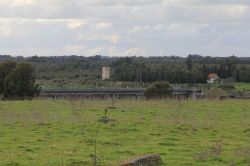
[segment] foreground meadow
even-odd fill
[[[98,165],[104,165],[108,166],[119,165],[118,163],[129,158],[146,154],[156,153],[161,155],[164,165],[175,166],[187,166],[191,165],[198,166],[250,166],[250,102],[246,100],[232,100],[218,101],[214,100],[186,101],[166,100],[168,101],[115,101],[115,103],[108,101],[57,100],[34,100],[32,101],[12,101],[0,102],[0,165],[19,166],[62,166],[93,165],[93,159],[95,155],[95,148],[98,161]],[[108,123],[104,123],[103,117],[105,108],[115,106],[107,111]]]

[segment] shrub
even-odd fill
[[[155,82],[153,83],[146,89],[144,93],[145,95],[148,99],[153,98],[160,98],[164,97],[171,96],[171,88],[168,82],[164,82],[160,81],[161,82]]]
[[[223,96],[227,96],[227,92],[220,88],[210,88],[206,93],[206,97],[212,99],[217,99]]]
[[[17,64],[16,62],[8,61],[7,62],[1,63],[0,64],[0,94],[3,94],[4,90],[5,90],[4,85],[4,83],[5,79],[10,72],[15,69]]]
[[[0,73],[0,85],[2,88],[0,91],[4,98],[10,99],[23,98],[31,98],[38,94],[40,90],[39,86],[35,84],[35,81],[34,70],[30,63],[21,63],[17,64],[14,62],[6,62],[1,64],[0,63],[0,68],[3,69],[7,69]]]

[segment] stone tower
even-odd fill
[[[110,79],[110,67],[102,67],[102,80],[105,80]]]

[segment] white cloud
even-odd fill
[[[173,54],[180,55],[186,55],[193,52],[199,52],[205,55],[231,55],[234,51],[242,56],[250,55],[250,51],[247,46],[250,41],[250,1],[244,0],[81,0],[0,0],[0,37],[1,52],[17,55],[21,54],[25,55],[44,54],[42,55],[78,54],[89,55],[100,54],[116,56],[124,56],[143,55],[147,56],[160,54],[169,55]]]
[[[9,35],[13,34],[13,30],[7,25],[0,25],[0,36],[11,36]]]
[[[97,23],[95,27],[97,29],[103,29],[112,27],[112,23],[106,22],[99,22],[101,23]]]
[[[0,5],[10,6],[15,7],[27,5],[33,5],[34,4],[34,0],[1,0],[0,3]]]
[[[112,40],[110,41],[114,44],[117,44],[119,40],[119,36],[115,35],[112,35],[110,39]]]
[[[165,5],[189,5],[187,6],[192,5],[199,6],[216,5],[236,5],[240,4],[245,5],[250,5],[250,2],[246,0],[164,0],[162,4]]]
[[[81,35],[77,36],[77,40],[88,41],[88,40],[91,41],[108,41],[113,44],[117,44],[119,41],[120,37],[118,35],[114,35],[110,34],[112,35],[95,34],[93,35]]]
[[[90,47],[86,53],[88,53],[86,54],[90,56],[99,55],[105,55],[106,47],[100,46],[99,47],[91,48]]]
[[[67,26],[70,28],[77,28],[82,27],[88,24],[88,22],[84,20],[80,20],[74,19],[76,20],[71,20],[67,21]]]
[[[73,54],[79,54],[80,52],[80,54],[84,53],[85,50],[86,52],[87,46],[83,45],[66,45],[64,48],[65,51],[67,52],[71,52]]]
[[[149,5],[160,4],[165,0],[135,0],[137,1],[133,0],[86,0],[84,1],[79,1],[78,4],[80,5],[99,6],[116,6],[120,5],[129,6],[138,6]]]
[[[124,52],[125,57],[126,56],[145,56],[146,52],[146,50],[142,48],[131,48],[127,50]]]
[[[135,33],[140,32],[144,30],[149,30],[150,27],[147,25],[145,26],[136,26],[130,29],[129,32],[131,33]]]
[[[145,56],[146,54],[146,50],[142,48],[133,48],[122,50],[115,47],[109,47],[107,51],[108,55],[113,56],[125,57],[138,56]]]
[[[168,30],[172,33],[176,33],[184,35],[186,34],[190,35],[194,35],[199,33],[201,29],[208,27],[208,24],[202,24],[186,23],[172,23],[174,24],[170,24],[167,26],[167,30]]]

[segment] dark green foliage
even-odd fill
[[[23,62],[18,64],[14,62],[5,62],[0,65],[0,66],[3,70],[0,74],[1,81],[0,81],[2,89],[1,88],[1,93],[5,99],[6,98],[10,99],[17,98],[34,97],[35,95],[39,93],[39,86],[35,85],[35,81],[34,70],[31,64]]]
[[[171,90],[170,86],[168,82],[164,82],[160,81],[161,82],[155,82],[150,85],[145,91],[145,95],[148,99],[153,98],[161,98],[165,97],[164,98],[171,95]]]
[[[193,68],[192,55],[189,55],[187,58],[186,62],[187,68],[188,71],[192,71]]]
[[[121,81],[152,82],[161,80],[165,81],[169,81],[171,83],[185,83],[189,84],[206,83],[209,73],[216,73],[223,79],[232,78],[238,82],[250,82],[250,58],[239,58],[234,56],[226,58],[220,58],[204,57],[197,55],[190,55],[186,58],[176,57],[153,57],[147,58],[141,57],[121,58],[116,60],[111,66],[115,71],[113,77],[117,80]]]
[[[3,94],[4,90],[5,90],[4,85],[4,83],[5,79],[10,72],[14,69],[15,69],[17,64],[15,64],[17,63],[12,61],[8,61],[4,63],[1,63],[0,66],[0,94]]]
[[[97,56],[93,57],[73,56],[47,57],[40,57],[36,56],[27,58],[22,57],[0,56],[0,61],[4,61],[13,60],[17,62],[27,61],[33,65],[35,69],[35,74],[38,79],[43,80],[59,79],[78,80],[83,80],[82,82],[101,80],[101,68],[104,66],[111,66],[111,72],[112,80],[116,81],[133,82],[148,82],[148,83],[162,80],[163,81],[168,81],[171,83],[185,84],[185,83],[189,84],[206,83],[207,79],[208,73],[217,73],[221,79],[231,78],[238,82],[250,82],[250,57],[237,57],[233,56],[229,57],[205,57],[198,55],[190,55],[186,58],[174,56],[166,57],[159,57],[155,56],[149,57],[124,57],[126,58]],[[0,82],[1,84],[1,77]]]

